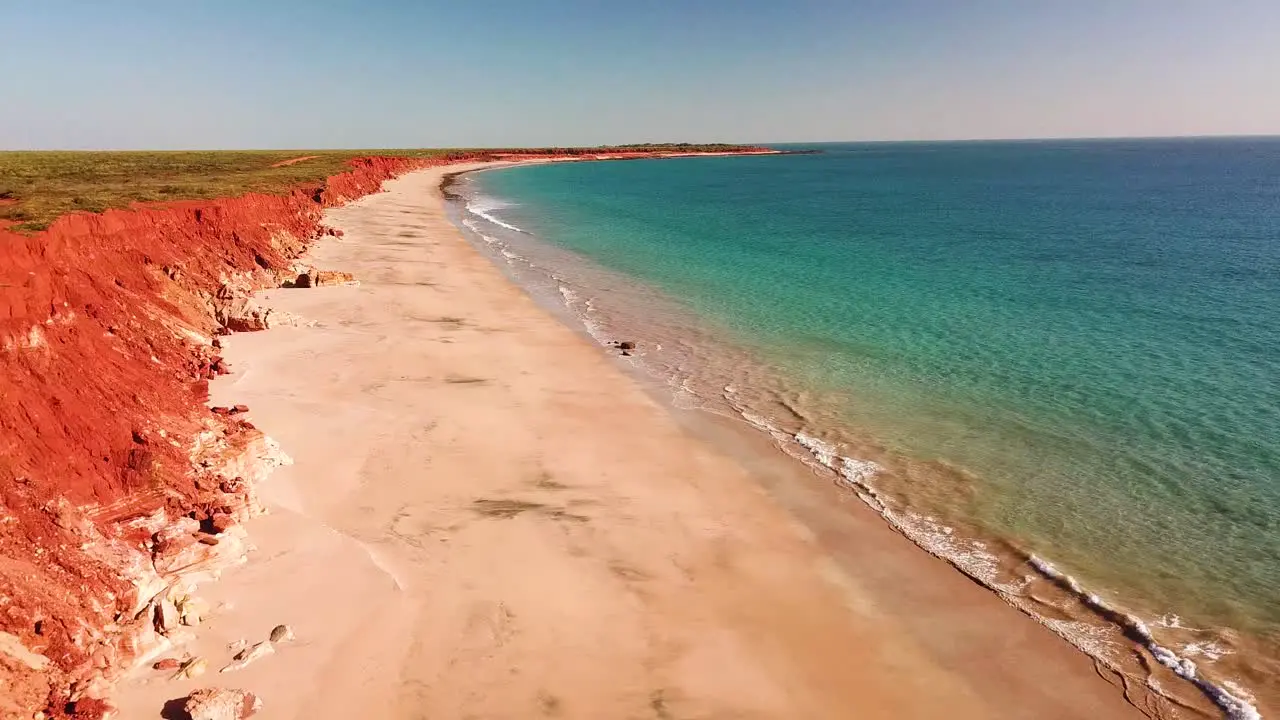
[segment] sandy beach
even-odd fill
[[[217,609],[188,649],[209,661],[210,673],[194,680],[169,680],[166,673],[139,672],[120,692],[122,718],[155,718],[167,703],[203,686],[243,687],[262,697],[264,719],[393,718],[1143,718],[1081,652],[892,531],[875,515],[766,443],[718,422],[666,407],[626,372],[621,360],[556,320],[471,247],[446,217],[438,187],[443,175],[477,166],[452,166],[418,171],[387,183],[384,191],[329,212],[325,221],[345,234],[320,241],[310,258],[318,268],[353,272],[360,285],[267,291],[262,302],[303,319],[301,326],[232,335],[224,341],[233,372],[213,384],[213,405],[247,404],[250,418],[294,459],[259,488],[271,512],[246,527],[258,551],[199,592]],[[220,675],[235,640],[257,641],[282,622],[298,637],[245,669]]]

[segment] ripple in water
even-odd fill
[[[1264,241],[1280,222],[1280,190],[1265,181],[1280,172],[1280,141],[1185,141],[1179,142],[835,146],[818,156],[573,165],[519,169],[481,176],[486,195],[517,198],[518,207],[480,207],[466,222],[526,262],[515,274],[569,318],[581,317],[595,337],[642,339],[641,366],[670,384],[679,404],[739,418],[771,436],[780,447],[862,499],[903,534],[989,587],[1118,674],[1178,706],[1250,718],[1277,696],[1280,619],[1280,413],[1280,246]]]

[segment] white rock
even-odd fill
[[[203,675],[207,670],[207,661],[203,658],[197,658],[186,661],[175,675],[175,679],[188,678],[194,678]]]
[[[256,661],[261,658],[274,653],[274,647],[270,641],[264,641],[258,643],[247,649],[243,650],[234,657],[233,662],[222,668],[220,672],[225,673],[241,669]]]
[[[178,608],[181,615],[181,621],[183,625],[194,626],[200,623],[208,616],[210,611],[208,603],[197,597],[188,596],[181,603]]]
[[[177,627],[180,623],[180,614],[177,608],[173,602],[167,598],[159,598],[155,604],[154,617],[154,622],[156,630],[161,633],[167,633]]]

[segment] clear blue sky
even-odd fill
[[[1280,0],[497,0],[402,1],[184,0],[0,0],[0,148],[286,148],[589,144],[640,141],[786,141],[1230,134],[1280,134]]]

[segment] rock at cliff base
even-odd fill
[[[209,615],[210,611],[209,604],[200,598],[192,596],[188,596],[179,603],[178,607],[181,617],[182,624],[189,626],[195,626],[199,624]]]
[[[116,708],[108,701],[98,698],[85,698],[75,701],[69,708],[68,716],[74,720],[108,720],[114,716]]]
[[[203,688],[191,693],[183,708],[192,720],[243,720],[256,714],[262,707],[262,701],[254,694],[245,690],[216,688]]]
[[[355,282],[354,276],[350,273],[337,271],[326,271],[322,270],[315,273],[314,284],[320,286],[346,284],[351,284]]]
[[[225,305],[215,311],[216,318],[221,325],[228,330],[235,332],[249,332],[265,330],[271,328],[271,308],[261,307],[253,297],[233,295]]]
[[[180,621],[180,615],[174,603],[167,599],[161,599],[155,604],[154,617],[154,625],[157,632],[164,634],[172,630],[178,626]]]
[[[210,527],[215,535],[224,533],[236,524],[233,516],[227,513],[215,513],[210,519]]]

